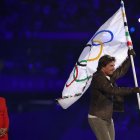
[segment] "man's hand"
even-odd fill
[[[131,54],[134,58],[136,55],[136,54],[134,50],[135,49],[128,49],[128,54],[129,58]]]
[[[8,130],[7,128],[0,128],[0,137],[1,137],[5,136]]]
[[[140,87],[134,87],[132,91],[135,93],[140,93]]]

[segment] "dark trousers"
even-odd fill
[[[110,121],[106,121],[99,118],[88,118],[88,121],[90,126],[92,130],[96,136],[97,140],[115,140],[115,135],[114,126],[113,119]]]

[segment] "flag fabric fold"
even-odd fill
[[[127,43],[125,30],[123,13],[120,7],[115,14],[104,23],[97,31],[92,37],[87,44],[81,54],[72,71],[64,87],[62,94],[62,98],[61,98],[57,100],[60,105],[63,109],[67,109],[69,107],[79,99],[85,92],[89,87],[91,83],[93,73],[95,72],[97,67],[99,58],[104,55],[107,54],[112,56],[116,58],[116,68],[121,65],[124,60],[125,60],[127,56],[127,52],[128,48]],[[129,35],[129,39],[131,42],[131,39]]]

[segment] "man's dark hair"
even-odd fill
[[[111,57],[110,55],[106,55],[102,56],[99,60],[97,70],[98,71],[99,71],[103,68],[101,67],[104,67],[108,64],[113,61],[116,61],[115,57]]]

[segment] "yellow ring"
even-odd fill
[[[96,42],[100,44],[101,46],[100,51],[97,57],[88,59],[87,61],[94,61],[99,59],[102,53],[103,47],[103,43],[100,41],[93,40],[95,41],[93,42]]]

